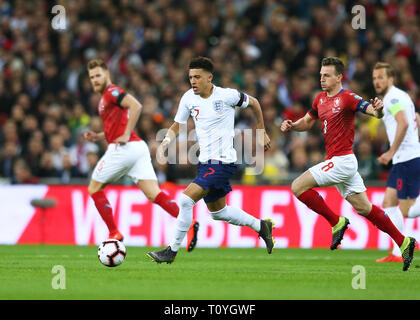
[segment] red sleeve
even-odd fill
[[[320,94],[318,94],[313,103],[311,108],[308,112],[308,113],[312,118],[317,119],[318,119],[318,105]]]
[[[116,105],[121,106],[120,104],[122,100],[125,96],[126,94],[124,90],[118,87],[114,86],[115,87],[108,88],[105,93],[105,100],[109,102]]]
[[[361,97],[350,91],[347,91],[344,96],[345,96],[345,107],[350,109],[354,112],[356,112],[358,106],[361,101],[363,101],[363,99]]]

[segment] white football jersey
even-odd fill
[[[388,91],[383,99],[384,105],[384,115],[383,120],[385,125],[388,138],[390,145],[392,145],[395,138],[397,126],[397,122],[395,118],[396,113],[402,110],[404,111],[408,122],[408,126],[406,134],[402,142],[392,160],[394,164],[411,160],[420,156],[420,147],[417,124],[414,105],[409,95],[402,90],[394,86],[392,86]]]
[[[185,92],[180,101],[176,116],[174,120],[179,123],[185,124],[190,116],[192,117],[196,128],[196,134],[198,141],[200,150],[199,161],[204,162],[211,160],[217,160],[228,163],[236,162],[237,158],[234,146],[234,130],[235,108],[237,106],[243,108],[247,107],[249,103],[249,97],[235,89],[218,87],[213,84],[213,93],[207,98],[203,98],[198,94],[194,94],[192,89]]]

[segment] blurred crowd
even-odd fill
[[[76,178],[88,180],[94,167],[106,148],[106,143],[88,143],[82,137],[86,129],[101,131],[102,124],[97,111],[99,96],[92,91],[86,69],[86,61],[99,56],[107,62],[114,82],[139,99],[144,107],[136,129],[149,146],[154,160],[158,143],[156,133],[172,124],[180,96],[190,88],[186,71],[191,58],[200,55],[210,57],[215,65],[214,83],[219,86],[236,88],[257,98],[262,106],[266,127],[271,140],[272,149],[266,153],[263,173],[255,176],[253,167],[241,166],[235,181],[246,184],[285,184],[311,166],[323,160],[325,155],[320,126],[316,126],[306,133],[280,133],[282,119],[298,119],[309,109],[316,94],[320,91],[319,80],[320,60],[326,56],[339,56],[346,64],[343,85],[366,99],[376,96],[371,81],[372,66],[379,60],[391,63],[398,72],[397,86],[409,92],[416,106],[420,106],[420,4],[415,0],[366,0],[356,1],[334,0],[330,1],[314,0],[216,0],[127,0],[115,1],[107,0],[25,1],[0,0],[0,178],[11,183],[39,183],[53,177],[60,183],[70,183]],[[389,168],[378,164],[377,157],[389,147],[382,121],[359,114],[356,120],[356,135],[354,149],[359,161],[359,172],[366,181],[385,181]],[[160,182],[177,182],[195,177],[195,165],[160,164],[153,161]],[[51,23],[55,15],[50,11],[56,3],[65,7],[66,30],[54,30]],[[355,4],[363,5],[366,15],[366,29],[352,28],[352,9]],[[251,110],[237,111],[236,128],[252,128],[256,125]]]

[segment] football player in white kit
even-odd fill
[[[257,122],[257,129],[265,130],[262,112],[259,102],[254,98],[235,89],[217,87],[213,83],[213,65],[210,59],[203,57],[199,57],[192,60],[189,66],[189,80],[192,88],[184,93],[180,101],[174,124],[169,129],[158,150],[158,156],[163,158],[163,154],[171,141],[173,141],[179,133],[179,124],[185,124],[191,115],[195,124],[200,151],[197,177],[193,181],[182,194],[178,202],[180,210],[176,223],[174,236],[168,247],[159,251],[147,253],[147,256],[157,263],[165,262],[170,263],[174,261],[175,257],[192,221],[194,205],[203,198],[213,219],[222,220],[234,225],[251,227],[264,240],[269,254],[271,254],[274,244],[272,236],[273,222],[269,220],[259,220],[239,208],[226,205],[225,196],[232,190],[229,180],[236,171],[236,152],[233,146],[235,109],[237,107],[242,108],[251,107]],[[264,130],[264,149],[268,150],[270,146],[270,140]]]
[[[390,64],[382,62],[378,62],[374,67],[373,72],[373,83],[376,93],[383,98],[384,108],[384,117],[382,118],[384,122],[390,146],[389,150],[382,154],[378,159],[381,164],[386,165],[392,160],[392,168],[387,182],[385,195],[382,206],[397,228],[402,232],[404,225],[403,216],[409,218],[414,218],[420,216],[420,197],[418,197],[420,186],[420,147],[416,113],[414,105],[409,95],[405,92],[394,85],[395,72]],[[378,262],[403,262],[398,246],[394,243],[393,251],[385,258],[376,260]]]

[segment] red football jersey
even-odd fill
[[[105,137],[108,143],[112,143],[119,137],[124,134],[128,121],[129,117],[128,108],[124,108],[119,105],[126,94],[123,89],[120,88],[113,84],[110,84],[106,89],[99,103],[98,110],[101,118],[103,122],[103,126]],[[129,141],[137,141],[142,140],[134,133],[136,132],[132,131],[130,136]]]
[[[360,111],[364,112],[370,103],[364,100],[359,96],[348,90],[342,89],[339,93],[332,97],[328,97],[326,92],[320,92],[313,102],[312,108],[308,112],[311,117],[320,119],[322,128],[323,135],[326,148],[326,159],[330,159],[334,156],[340,156],[353,153],[353,146],[355,129],[354,124],[355,115],[356,111]]]

